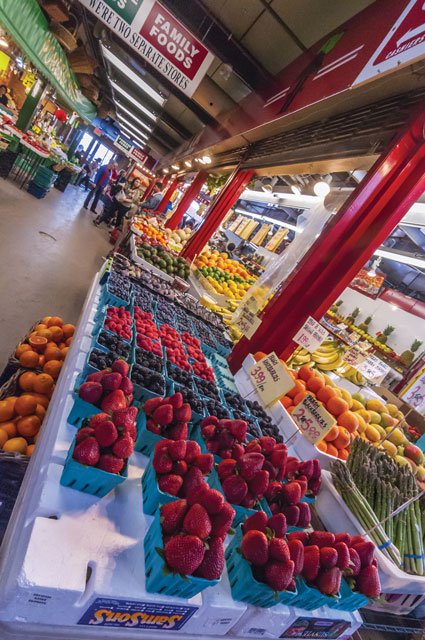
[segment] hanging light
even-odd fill
[[[189,168],[193,167],[192,166],[192,163],[190,161],[186,160],[187,161],[184,161],[185,166]]]
[[[300,196],[301,195],[301,191],[298,186],[294,185],[290,185],[292,186],[290,187],[293,194],[296,195]]]
[[[328,183],[324,181],[320,181],[316,183],[315,184],[313,188],[315,194],[319,197],[323,198],[330,193],[330,187]]]
[[[180,167],[178,164],[174,164],[170,166],[172,167],[171,168],[175,170],[176,171],[177,171],[181,168]]]
[[[167,169],[163,169],[163,173],[168,174],[169,172],[169,170]]]

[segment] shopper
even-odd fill
[[[161,182],[156,182],[153,191],[153,195],[145,201],[141,203],[141,207],[145,209],[152,210],[156,210],[159,205],[161,201],[163,196],[161,191],[162,187]]]
[[[90,209],[93,213],[96,213],[96,207],[102,193],[108,184],[110,179],[113,167],[114,162],[110,162],[106,165],[102,165],[98,170],[96,174],[94,179],[95,187],[90,192],[86,198],[83,207],[86,209],[88,209],[90,201],[94,196],[93,202]]]
[[[3,85],[0,85],[0,104],[1,104],[7,107],[8,106],[7,87],[5,84],[1,84]]]
[[[79,175],[77,182],[77,186],[84,184],[85,188],[83,189],[86,191],[89,189],[90,179],[97,167],[86,159],[82,161],[82,169]]]
[[[115,180],[111,179],[107,188],[105,191],[105,196],[106,202],[102,213],[95,218],[94,224],[98,225],[103,222],[110,223],[117,212],[118,208],[118,201],[116,198],[119,193],[123,190],[126,184],[126,172],[123,168],[117,175]]]
[[[83,145],[80,144],[77,149],[75,153],[75,157],[81,165],[85,158],[85,153]]]

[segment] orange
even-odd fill
[[[30,395],[33,397],[37,400],[37,404],[41,404],[46,410],[49,404],[49,400],[45,394],[31,392],[26,395]]]
[[[285,395],[280,398],[280,403],[286,408],[288,408],[293,405],[292,399]]]
[[[346,428],[350,433],[355,433],[358,428],[360,422],[358,418],[354,413],[350,411],[346,411],[338,416],[338,424]]]
[[[345,447],[344,449],[340,449],[338,452],[338,458],[343,460],[347,460],[349,453],[349,452]]]
[[[62,328],[65,339],[66,338],[72,337],[75,331],[75,326],[72,324],[64,324]]]
[[[66,347],[66,346],[65,342],[59,342],[57,346],[59,350],[61,350]]]
[[[319,442],[315,444],[316,448],[323,452],[326,452],[327,450],[327,446],[326,442],[322,441]]]
[[[46,413],[46,411],[45,407],[40,404],[37,403],[35,414],[40,420],[42,422]]]
[[[307,382],[310,378],[315,376],[315,374],[311,367],[307,365],[303,365],[298,369],[298,377]]]
[[[47,394],[53,390],[54,385],[54,381],[51,375],[44,373],[39,374],[34,382],[34,392],[48,395]]]
[[[350,434],[346,428],[344,427],[339,426],[338,429],[339,433],[336,439],[332,441],[332,444],[338,449],[342,449],[347,447],[350,443]]]
[[[69,350],[69,346],[68,348],[67,346],[62,349],[61,350],[61,355],[62,359],[65,359],[67,354]]]
[[[63,318],[61,318],[57,316],[51,316],[47,322],[47,327],[54,327],[52,326],[62,327],[64,323],[62,319]]]
[[[68,346],[70,346],[72,341],[72,337],[68,338],[67,338],[65,342],[66,346],[70,347]]]
[[[29,339],[29,343],[34,349],[40,353],[43,352],[46,346],[48,341],[47,338],[41,336],[37,334],[36,335],[32,334],[31,335]]]
[[[34,451],[35,447],[35,445],[33,444],[28,446],[26,451],[26,455],[31,457]]]
[[[0,427],[0,449],[4,447],[3,446],[5,443],[9,438],[9,434],[5,430]]]
[[[306,392],[304,391],[302,391],[296,395],[293,399],[293,402],[294,406],[297,406],[304,398],[306,396]]]
[[[20,416],[26,416],[34,414],[37,406],[37,400],[31,396],[24,394],[17,399],[15,403],[15,412]]]
[[[26,351],[32,351],[31,347],[30,345],[26,343],[21,343],[17,348],[15,352],[15,356],[18,360],[22,354],[23,353]]]
[[[305,392],[305,383],[301,380],[296,380],[294,384],[294,387],[288,391],[286,395],[290,397],[291,398],[295,398],[296,395],[302,392]]]
[[[35,372],[31,371],[27,371],[20,375],[18,383],[20,388],[24,391],[32,391],[33,387],[34,381],[37,375]]]
[[[1,401],[0,402],[0,422],[5,422],[11,420],[14,416],[14,408],[5,400]]]
[[[319,400],[324,403],[327,403],[329,399],[337,395],[336,393],[336,389],[327,385],[323,387],[318,391],[316,396],[318,400]]]
[[[51,318],[51,316],[45,316],[41,321],[41,323],[46,325],[47,327],[48,325],[48,323]]]
[[[35,326],[35,331],[38,332],[41,330],[45,330],[47,329],[47,325],[42,323],[39,323],[39,324]]]
[[[51,326],[50,329],[52,336],[52,340],[56,343],[61,342],[63,337],[63,332],[61,327],[57,326]]]
[[[25,455],[27,448],[27,444],[26,440],[22,437],[15,437],[10,439],[4,444],[3,449],[4,451],[13,452],[18,452]]]
[[[28,368],[35,368],[38,366],[39,362],[39,355],[34,351],[30,350],[24,352],[20,355],[19,360],[23,367]]]
[[[292,414],[292,413],[295,408],[294,404],[293,406],[292,404],[291,406],[287,408],[287,412],[290,414]]]
[[[37,434],[41,426],[41,422],[39,418],[34,415],[26,416],[17,421],[17,428],[18,432],[21,436],[28,437],[32,437]]]
[[[51,331],[50,330],[46,328],[47,329],[38,329],[37,332],[38,335],[45,338],[47,341],[51,341],[52,337]]]
[[[315,377],[310,377],[307,381],[307,389],[311,392],[316,393],[325,386],[325,382],[322,378],[314,376]]]
[[[52,340],[48,342],[46,346],[46,350],[50,348],[57,348],[57,343]]]
[[[337,425],[333,425],[335,426],[332,426],[328,433],[324,436],[324,440],[327,442],[330,442],[334,440],[338,437],[339,433],[339,431]]]
[[[39,361],[38,365],[41,369],[44,365],[46,360],[44,354],[39,356]]]
[[[45,362],[47,362],[51,360],[57,360],[61,359],[61,350],[57,347],[48,347],[45,352],[44,354],[45,358]]]
[[[257,362],[260,360],[261,360],[267,356],[267,354],[263,352],[259,351],[255,353],[253,357]],[[65,336],[68,337],[70,336]]]
[[[338,450],[333,444],[328,442],[327,445],[326,453],[332,456],[337,457],[338,457]]]
[[[347,402],[341,398],[337,397],[331,397],[326,404],[326,408],[332,415],[337,416],[345,412],[349,411],[349,406]]]
[[[11,410],[15,413],[15,405],[17,398],[16,396],[9,396],[5,398],[5,401],[8,405]]]
[[[8,438],[12,438],[16,436],[17,435],[17,431],[15,422],[9,421],[10,422],[6,422],[0,423],[0,428],[8,434]]]
[[[57,380],[61,371],[61,366],[62,368],[63,362],[60,360],[50,360],[44,364],[43,368],[43,372],[50,375],[54,380]]]

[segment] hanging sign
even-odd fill
[[[133,148],[133,145],[120,136],[118,136],[114,141],[114,145],[121,149],[123,151],[127,154],[130,153]]]
[[[315,444],[323,439],[330,430],[336,424],[336,420],[312,395],[307,394],[299,404],[293,410],[291,416],[303,435],[310,443]]]
[[[311,353],[315,351],[322,343],[327,338],[328,334],[327,330],[313,318],[310,315],[307,320],[297,333],[293,339],[297,343]]]
[[[368,380],[373,383],[378,384],[384,379],[386,375],[391,369],[391,367],[381,360],[381,359],[374,355],[370,355],[361,363],[357,366],[357,370]]]
[[[256,314],[252,312],[247,309],[244,309],[235,324],[245,336],[249,339],[252,337],[261,324],[261,321]]]
[[[256,363],[251,369],[249,375],[256,392],[266,406],[276,401],[294,387],[294,380],[288,373],[286,368],[279,359],[275,352],[273,352]]]
[[[131,151],[130,155],[138,161],[138,163],[143,164],[146,162],[147,158],[147,154],[146,154],[138,148],[137,147],[133,147]]]
[[[355,344],[346,351],[343,356],[343,361],[352,366],[356,367],[367,359],[367,355],[359,345]]]
[[[27,88],[30,89],[33,87],[37,79],[37,76],[33,73],[29,71],[25,72],[21,79],[22,84]]]
[[[79,0],[102,22],[175,86],[189,97],[192,96],[211,64],[214,58],[207,48],[178,20],[156,0]]]
[[[420,413],[423,413],[425,409],[425,371],[414,380],[414,381],[409,384],[405,391],[400,394],[400,398],[402,399],[412,407]]]

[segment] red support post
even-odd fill
[[[171,183],[164,195],[163,198],[160,203],[156,210],[158,212],[163,212],[165,209],[176,189],[179,182],[177,178],[174,178]]]
[[[254,172],[251,170],[241,170],[237,169],[232,174],[216,199],[211,206],[209,211],[202,225],[192,236],[181,252],[182,256],[192,261],[202,250],[208,241],[217,229],[229,210],[238,199],[248,184]]]
[[[383,242],[425,190],[425,153],[424,134],[425,112],[422,112],[377,160],[367,175],[343,205],[332,221],[307,253],[298,268],[283,284],[280,290],[261,313],[262,323],[250,340],[242,337],[228,358],[230,367],[233,372],[239,369],[247,354],[262,351],[268,353],[275,350],[285,360],[297,345],[291,340],[310,315],[318,321],[334,301],[350,283],[358,272]]]
[[[153,177],[155,178],[152,178],[143,196],[143,200],[147,200],[150,196],[157,181],[157,178]]]
[[[184,215],[192,202],[198,195],[209,173],[205,171],[199,171],[191,183],[186,190],[176,209],[166,223],[165,227],[175,230],[178,226],[183,218]]]

